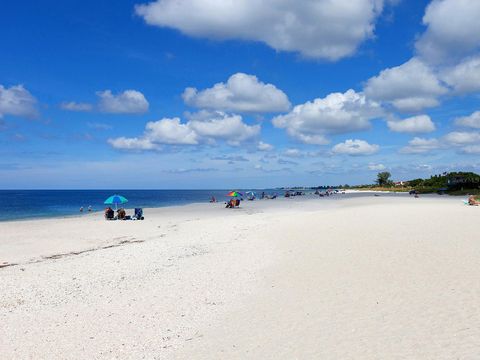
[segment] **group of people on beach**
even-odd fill
[[[277,193],[270,194],[266,194],[265,192],[262,192],[261,197],[261,199],[275,199],[279,196],[278,195]]]
[[[226,208],[232,208],[239,207],[241,202],[242,200],[243,202],[243,197],[238,198],[234,198],[232,197],[231,199],[225,202]],[[275,193],[270,195],[265,193],[266,192],[262,192],[260,199],[276,199],[278,195]],[[255,193],[251,192],[247,192],[247,200],[254,200],[257,198]],[[211,203],[216,203],[218,200],[212,195],[209,201]]]
[[[480,206],[480,200],[477,200],[476,195],[470,195],[467,201],[468,205],[475,206]],[[240,199],[233,199],[232,199],[225,203],[227,208],[232,208],[240,206]],[[271,197],[262,192],[261,199],[268,199],[275,198],[277,197],[276,193],[273,197]],[[409,192],[410,195],[414,195],[415,199],[419,197],[418,191],[414,190]],[[210,200],[210,203],[215,203],[218,201],[213,195]],[[324,196],[324,194],[321,194],[318,190],[313,194],[321,196]],[[285,197],[293,196],[289,192],[286,192]],[[329,191],[327,191],[325,196],[331,195]],[[91,207],[89,205],[89,211],[91,211]],[[84,211],[82,207],[80,211]]]
[[[106,208],[105,207],[104,215],[106,220],[144,220],[144,215],[143,208],[135,208],[134,210],[134,214],[132,215],[127,215],[126,211],[124,208],[120,208],[116,210],[117,214],[115,217],[115,212],[110,206]]]
[[[106,219],[114,219],[115,217],[115,213],[113,209],[110,206],[106,208],[104,214]],[[122,220],[126,218],[126,213],[125,209],[121,208],[117,210],[117,219]]]
[[[88,212],[92,212],[93,210],[92,206],[90,204],[87,209]],[[84,212],[84,208],[82,205],[79,210],[80,212]]]

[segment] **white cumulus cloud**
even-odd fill
[[[476,0],[434,0],[428,5],[422,22],[428,27],[416,43],[417,50],[422,57],[433,63],[448,62],[467,56],[480,49],[480,23],[478,19],[480,12],[480,1]]]
[[[188,123],[186,124],[181,123],[179,118],[165,118],[158,121],[147,122],[146,128],[145,137],[151,141],[158,144],[185,145],[194,145],[199,143],[198,134],[193,130],[192,130]]]
[[[186,88],[182,96],[186,104],[199,108],[239,112],[280,112],[287,111],[290,107],[290,103],[285,93],[271,84],[265,84],[259,81],[256,76],[240,73],[236,73],[229,78],[226,83],[217,83],[211,88],[199,91],[195,88]]]
[[[303,157],[304,154],[298,149],[294,148],[290,148],[290,149],[285,150],[284,155],[288,157],[298,158]]]
[[[453,66],[443,68],[440,73],[441,78],[450,86],[456,94],[462,94],[480,91],[480,56],[477,56],[468,58]]]
[[[471,128],[480,129],[480,111],[477,111],[468,116],[460,117],[459,117],[455,119],[455,124],[459,126],[467,127]]]
[[[266,143],[262,141],[260,141],[257,145],[257,149],[260,151],[270,151],[274,149],[274,146],[270,144]]]
[[[109,90],[96,92],[99,99],[98,107],[100,111],[108,113],[127,113],[131,114],[138,113],[143,113],[148,112],[149,104],[145,97],[141,92],[134,90],[127,90],[115,95]]]
[[[114,148],[124,150],[153,150],[158,148],[158,145],[153,143],[147,138],[132,138],[120,137],[113,139],[108,139],[108,143]]]
[[[184,145],[213,144],[218,140],[224,141],[233,146],[237,146],[241,143],[257,137],[261,129],[260,125],[249,125],[243,122],[242,117],[238,115],[230,115],[219,112],[212,113],[204,112],[200,114],[191,114],[189,122],[181,122],[180,118],[164,118],[160,120],[147,123],[145,129],[143,136],[130,138],[122,137],[108,140],[109,144],[118,149],[133,150],[152,150],[157,149],[162,145]]]
[[[160,145],[195,145],[199,143],[198,135],[186,124],[181,123],[180,118],[163,118],[162,120],[147,122],[144,133],[142,137],[134,137],[130,138],[126,137],[121,137],[107,140],[109,144],[118,149],[129,150],[150,150],[159,149]]]
[[[145,4],[137,5],[134,11],[150,25],[173,28],[191,36],[222,40],[229,39],[236,39],[262,42],[277,50],[299,52],[307,57],[335,60],[354,54],[360,44],[374,35],[375,21],[382,11],[384,0],[319,0],[313,1],[279,0],[239,0],[235,1],[215,0],[158,0]]]
[[[403,133],[426,133],[431,132],[436,130],[435,125],[431,119],[428,115],[420,115],[401,120],[391,120],[387,121],[387,125],[391,131]]]
[[[370,120],[382,115],[382,110],[379,104],[366,99],[362,93],[357,93],[351,89],[344,93],[334,93],[330,94],[324,98],[318,98],[310,102],[295,106],[292,111],[287,114],[275,117],[272,121],[275,127],[285,129],[289,135],[304,143],[311,144],[327,144],[329,141],[325,135],[353,132],[370,128]]]
[[[432,0],[426,9],[423,19],[426,29],[415,42],[416,52],[415,56],[402,65],[383,70],[379,75],[368,80],[364,90],[367,96],[375,100],[391,104],[398,110],[404,112],[418,112],[424,109],[438,106],[443,95],[459,95],[480,91],[480,23],[477,18],[480,13],[480,0]]]
[[[406,154],[418,154],[430,152],[440,148],[441,144],[439,140],[435,138],[428,139],[424,138],[416,137],[409,141],[408,145],[401,149],[400,152]]]
[[[412,58],[407,62],[399,66],[386,69],[380,72],[378,76],[370,78],[367,82],[364,90],[366,95],[373,100],[385,102],[389,103],[399,110],[406,112],[415,112],[429,107],[433,107],[439,104],[438,97],[444,94],[448,91],[441,83],[432,69],[417,58]]]
[[[461,152],[472,154],[476,152],[476,147],[480,142],[480,132],[470,132],[455,131],[448,133],[439,139],[434,138],[428,139],[416,137],[409,142],[408,145],[400,150],[401,153],[412,154],[418,154],[430,152],[437,149],[460,148]]]
[[[212,112],[209,117],[201,120],[195,120],[195,116],[188,122],[188,126],[199,136],[204,138],[216,140],[225,140],[231,145],[236,145],[253,138],[259,135],[261,129],[260,125],[248,125],[244,123],[240,115],[230,115],[220,112]]]
[[[337,144],[331,149],[332,153],[337,154],[343,154],[355,156],[366,155],[371,155],[379,151],[379,145],[374,144],[370,144],[363,140],[354,139],[356,140],[349,139],[342,143]]]
[[[463,145],[476,143],[480,143],[480,133],[476,132],[463,132],[455,131],[447,134],[442,138],[449,144],[455,146],[459,146]]]
[[[0,119],[5,115],[10,115],[31,118],[38,116],[37,101],[35,97],[26,89],[21,85],[12,86],[8,88],[0,85]]]

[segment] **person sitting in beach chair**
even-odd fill
[[[141,208],[135,208],[134,213],[133,219],[140,220],[144,220],[143,211],[143,209]]]
[[[468,201],[468,205],[475,206],[480,206],[480,201],[478,201],[474,195],[470,195],[472,196],[469,196]]]
[[[229,200],[226,204],[226,208],[234,208],[235,204],[235,201],[236,200],[233,199]]]
[[[124,220],[126,217],[126,213],[125,209],[121,208],[117,210],[117,218],[121,220]]]
[[[114,214],[114,210],[111,207],[107,207],[105,210],[105,219],[110,220],[114,220],[115,218]]]
[[[235,201],[235,205],[233,206],[238,207],[240,206],[240,199],[236,199]]]

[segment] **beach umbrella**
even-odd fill
[[[227,196],[233,197],[237,197],[242,196],[244,195],[236,191],[232,191],[228,193]]]
[[[112,205],[115,204],[115,209],[117,210],[118,203],[119,204],[124,204],[128,202],[128,199],[120,195],[113,195],[106,199],[104,203],[104,204],[108,205]]]
[[[257,197],[256,193],[252,191],[247,191],[246,194],[248,200],[255,200]]]

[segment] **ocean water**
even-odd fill
[[[218,201],[224,201],[229,190],[0,190],[0,205],[2,210],[0,214],[0,221],[67,216],[78,215],[80,207],[84,207],[84,212],[90,206],[96,211],[102,211],[106,206],[102,203],[110,196],[116,193],[125,197],[130,201],[124,207],[129,208],[141,207],[148,208],[187,204],[191,203],[208,202],[212,195],[216,197]]]

